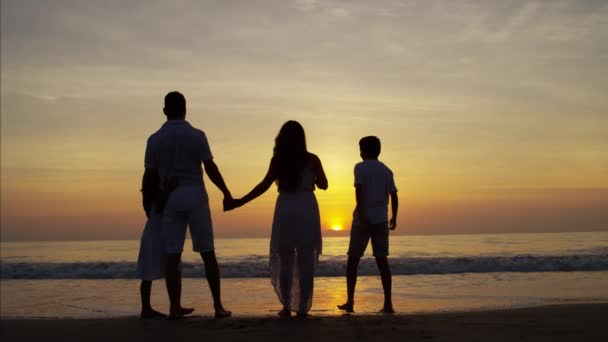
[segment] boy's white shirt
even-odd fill
[[[361,186],[363,195],[363,209],[366,215],[369,224],[388,223],[388,211],[389,193],[397,191],[394,180],[392,171],[383,163],[377,160],[365,160],[355,165],[354,171],[355,181],[354,186]],[[354,222],[358,223],[359,219],[356,209],[353,218]]]

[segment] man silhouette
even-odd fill
[[[222,307],[220,292],[220,273],[214,250],[213,231],[208,199],[203,179],[202,163],[209,178],[224,195],[224,203],[233,199],[213,158],[205,133],[191,126],[186,120],[186,99],[181,93],[175,91],[166,94],[163,111],[168,119],[160,129],[149,137],[146,148],[144,181],[156,182],[159,190],[155,200],[154,210],[162,211],[162,233],[166,255],[166,281],[170,304],[169,319],[178,319],[184,316],[181,306],[181,277],[180,264],[187,230],[189,226],[194,251],[200,253],[205,266],[206,275],[213,299],[216,318],[229,317],[231,313]]]

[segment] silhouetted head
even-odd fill
[[[305,166],[308,154],[304,129],[297,121],[287,121],[281,128],[275,140],[274,155],[275,164],[277,168],[277,181],[279,188],[289,191],[295,190],[299,184],[302,172]]]
[[[163,112],[167,117],[168,120],[180,119],[184,119],[186,115],[186,101],[184,96],[180,93],[176,91],[172,91],[165,96]]]
[[[360,154],[361,158],[365,160],[372,159],[377,159],[381,151],[381,143],[379,139],[375,136],[366,136],[359,141],[360,150]]]

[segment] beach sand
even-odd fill
[[[115,340],[168,341],[296,341],[478,341],[608,341],[606,325],[608,314],[608,304],[569,304],[504,310],[383,316],[379,315],[352,315],[313,317],[302,319],[281,319],[277,317],[244,317],[216,320],[207,316],[194,316],[181,321],[148,320],[144,321],[135,318],[95,319],[1,319],[1,333],[2,341],[111,341]]]

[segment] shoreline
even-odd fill
[[[207,315],[195,315],[181,321],[149,320],[139,320],[136,316],[100,319],[76,318],[45,318],[41,319],[5,318],[0,319],[0,334],[5,340],[33,341],[43,339],[70,341],[80,341],[84,338],[94,341],[106,341],[112,338],[136,338],[150,341],[187,340],[206,338],[213,340],[248,341],[288,340],[293,341],[333,341],[344,338],[360,341],[388,340],[429,341],[469,341],[473,340],[488,341],[571,341],[604,340],[608,337],[608,331],[605,327],[605,319],[608,315],[608,303],[590,304],[560,304],[508,309],[495,309],[484,311],[421,313],[411,314],[381,315],[357,314],[333,316],[314,316],[302,319],[282,319],[274,315],[256,316],[240,316],[227,319],[216,320]]]
[[[393,305],[400,314],[441,313],[520,308],[554,304],[599,303],[608,301],[608,272],[547,272],[541,273],[518,273],[393,276]],[[140,311],[139,281],[123,279],[109,280],[4,280],[0,281],[0,317],[20,319],[48,318],[53,319],[103,319],[132,317]],[[280,308],[280,304],[268,279],[263,278],[239,279],[231,278],[222,280],[223,303],[239,317],[272,317]],[[346,300],[346,279],[339,277],[319,277],[315,279],[314,301],[311,314],[321,317],[333,317],[343,314],[335,307]],[[374,314],[380,309],[382,297],[381,281],[378,276],[361,276],[357,285],[356,314]],[[211,316],[213,303],[206,281],[199,279],[183,279],[183,304],[196,309],[195,315]],[[162,312],[168,312],[168,302],[164,282],[157,282],[153,287],[151,300],[153,307]]]
[[[393,314],[382,314],[378,312],[360,311],[349,313],[339,310],[333,313],[328,313],[324,310],[318,310],[312,309],[306,319],[318,319],[347,318],[355,319],[360,318],[405,318],[433,316],[466,315],[470,315],[488,313],[488,314],[520,311],[537,310],[572,307],[585,307],[606,306],[608,312],[608,300],[600,300],[596,301],[572,301],[561,303],[523,304],[519,306],[502,307],[482,307],[466,309],[453,309],[434,311],[397,311]],[[35,316],[0,316],[0,321],[113,321],[136,320],[146,322],[163,321],[163,319],[158,319],[140,320],[137,313],[125,314],[108,317],[95,317],[59,316],[55,317]],[[270,320],[279,318],[277,314],[281,306],[277,304],[275,309],[265,310],[266,314],[254,314],[250,313],[242,314],[238,312],[235,313],[228,319],[233,320]],[[178,321],[211,320],[215,320],[212,310],[202,310],[200,311],[195,309],[194,313],[185,317],[185,319]],[[295,317],[295,312],[292,317],[286,319],[299,320],[303,320]]]

